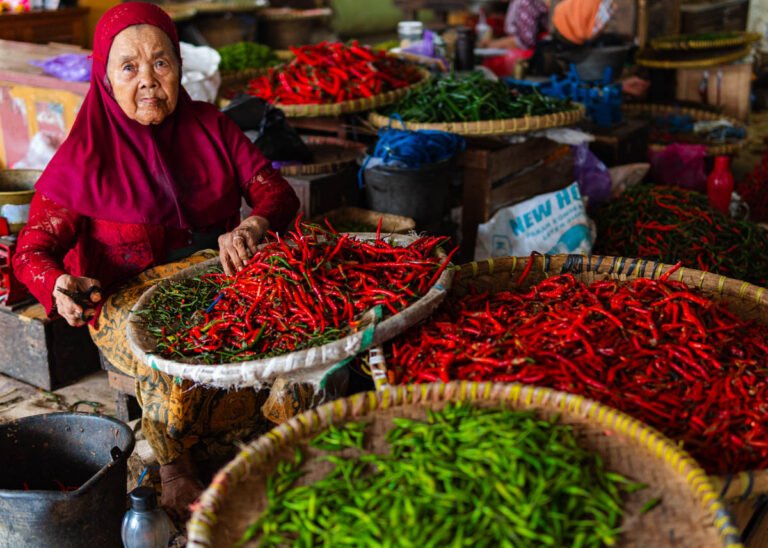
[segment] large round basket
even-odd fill
[[[737,532],[705,474],[691,458],[658,432],[623,414],[590,400],[561,392],[515,384],[469,383],[392,388],[380,393],[366,393],[330,403],[296,417],[248,445],[237,457],[219,472],[203,495],[188,525],[188,547],[232,546],[266,506],[266,482],[281,459],[291,459],[297,446],[308,455],[303,469],[308,473],[298,483],[305,484],[323,477],[331,467],[317,459],[322,453],[308,448],[307,441],[332,424],[361,420],[371,423],[364,450],[377,453],[388,452],[385,436],[396,418],[424,419],[427,410],[443,408],[448,402],[465,401],[480,407],[503,407],[520,410],[532,410],[544,418],[558,417],[561,422],[573,426],[581,446],[600,455],[607,469],[646,484],[648,488],[627,496],[620,546],[687,546],[699,548],[720,546],[741,547]],[[640,508],[652,497],[661,497],[661,507],[644,515]]]
[[[639,65],[647,68],[674,70],[679,69],[704,69],[730,63],[741,59],[749,55],[752,49],[751,45],[732,51],[720,51],[712,52],[705,50],[694,50],[682,52],[659,51],[647,50],[639,52],[634,61]]]
[[[548,277],[568,273],[585,283],[606,279],[626,280],[641,277],[656,279],[663,275],[672,266],[645,260],[603,256],[561,255],[535,256],[533,266],[522,286],[529,287]],[[768,325],[768,294],[766,290],[748,283],[688,268],[681,268],[671,278],[699,288],[710,296],[726,303],[732,311],[742,317]],[[494,293],[516,287],[516,281],[525,269],[530,259],[522,257],[509,257],[465,264],[457,272],[451,292],[460,295],[464,294],[470,286],[478,290]],[[747,498],[768,492],[768,470],[758,470],[739,473],[724,477],[713,477],[712,480],[724,498]],[[391,388],[385,359],[381,348],[371,348],[369,362],[376,389],[383,390]]]
[[[285,176],[310,176],[336,172],[350,165],[355,165],[358,159],[365,151],[366,145],[358,142],[331,137],[315,136],[308,136],[303,138],[308,147],[312,151],[313,159],[312,164],[294,165],[288,165],[280,168],[281,174]]]
[[[673,115],[689,116],[695,121],[713,121],[725,119],[735,126],[743,127],[743,123],[733,118],[714,112],[693,107],[685,107],[677,105],[670,105],[647,103],[626,103],[622,106],[622,110],[627,117],[642,118]],[[733,142],[706,144],[708,156],[729,155],[736,154],[746,146],[748,139],[744,138]],[[657,143],[650,143],[649,148],[655,151],[661,151],[668,145]]]
[[[729,31],[722,33],[722,37],[707,37],[703,34],[697,34],[670,36],[658,38],[651,41],[651,48],[658,50],[678,50],[701,49],[714,49],[735,47],[742,46],[756,42],[762,39],[761,34],[752,32],[736,31]]]
[[[156,355],[156,340],[145,328],[140,318],[136,315],[129,321],[127,334],[130,347],[135,356],[144,364],[172,376],[190,380],[196,383],[224,389],[240,387],[260,387],[282,377],[289,381],[319,383],[327,373],[337,365],[374,345],[387,341],[430,315],[443,300],[452,283],[453,269],[447,268],[427,293],[399,313],[380,320],[372,310],[366,315],[368,320],[367,327],[331,343],[275,357],[242,362],[207,365],[170,360]],[[146,307],[162,286],[194,277],[208,271],[219,263],[219,259],[212,259],[192,266],[160,282],[145,292],[132,308],[134,314]],[[393,234],[386,239],[404,246],[416,240],[415,236]],[[376,234],[355,234],[360,239],[374,239]]]
[[[528,116],[512,119],[492,120],[472,122],[430,123],[417,123],[405,121],[402,125],[408,130],[438,130],[466,136],[499,136],[526,133],[542,129],[572,125],[583,119],[585,114],[585,106],[577,105],[574,109],[567,111],[540,116]],[[388,126],[391,122],[390,118],[375,112],[370,112],[368,119],[373,126],[379,128]],[[402,126],[398,120],[398,127]]]
[[[323,31],[327,20],[334,14],[330,8],[303,9],[295,9],[284,7],[271,7],[259,11],[257,15],[258,34],[260,41],[276,49],[287,48],[316,42],[314,35],[317,30]]]
[[[220,72],[221,76],[221,82],[219,90],[220,94],[225,96],[229,94],[244,91],[251,80],[259,76],[265,75],[269,68],[248,68],[237,70],[224,70]]]
[[[278,103],[273,104],[282,110],[287,117],[309,117],[336,116],[367,111],[389,105],[398,101],[405,97],[409,91],[417,89],[426,84],[430,78],[429,72],[423,69],[419,69],[420,79],[411,85],[382,93],[374,96],[335,103],[326,104],[282,105]]]

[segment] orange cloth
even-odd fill
[[[556,29],[563,38],[576,45],[581,45],[593,38],[597,15],[601,4],[601,0],[564,0],[556,5],[553,14],[553,23]]]

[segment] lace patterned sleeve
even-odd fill
[[[31,292],[45,308],[50,315],[53,305],[53,292],[56,279],[61,275],[66,273],[63,267],[63,258],[76,242],[77,234],[82,218],[79,214],[65,208],[36,192],[30,207],[29,221],[20,232],[13,260],[14,275],[28,287]]]

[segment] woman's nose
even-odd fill
[[[158,83],[153,70],[151,64],[149,65],[143,65],[140,69],[139,75],[140,77],[140,86],[143,88],[151,88],[156,87]]]

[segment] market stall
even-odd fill
[[[67,518],[46,524],[36,535],[76,547],[88,533],[88,512],[100,511],[99,542],[129,545],[142,533],[174,546],[332,545],[336,546],[431,545],[761,547],[768,539],[768,335],[767,133],[744,103],[746,57],[761,37],[738,29],[655,36],[641,7],[635,37],[616,20],[613,2],[451,2],[418,21],[401,21],[388,41],[333,37],[334,12],[324,5],[246,3],[118,4],[96,26],[87,82],[67,82],[43,71],[71,47],[0,44],[15,51],[1,62],[0,157],[6,167],[23,167],[36,134],[59,136],[36,173],[8,170],[0,188],[0,321],[8,334],[1,367],[0,422],[2,468],[24,472],[0,477],[0,545],[35,544],[35,522],[17,509],[68,506]],[[71,412],[27,421],[33,392],[61,405],[60,386],[77,384],[98,365],[104,390],[115,397],[115,419]],[[87,398],[61,410],[108,408]],[[76,97],[55,107],[51,90]],[[432,3],[398,2],[408,12]],[[209,93],[203,102],[187,94],[200,88]],[[635,13],[620,1],[619,14]],[[744,157],[758,149],[759,163]]]

